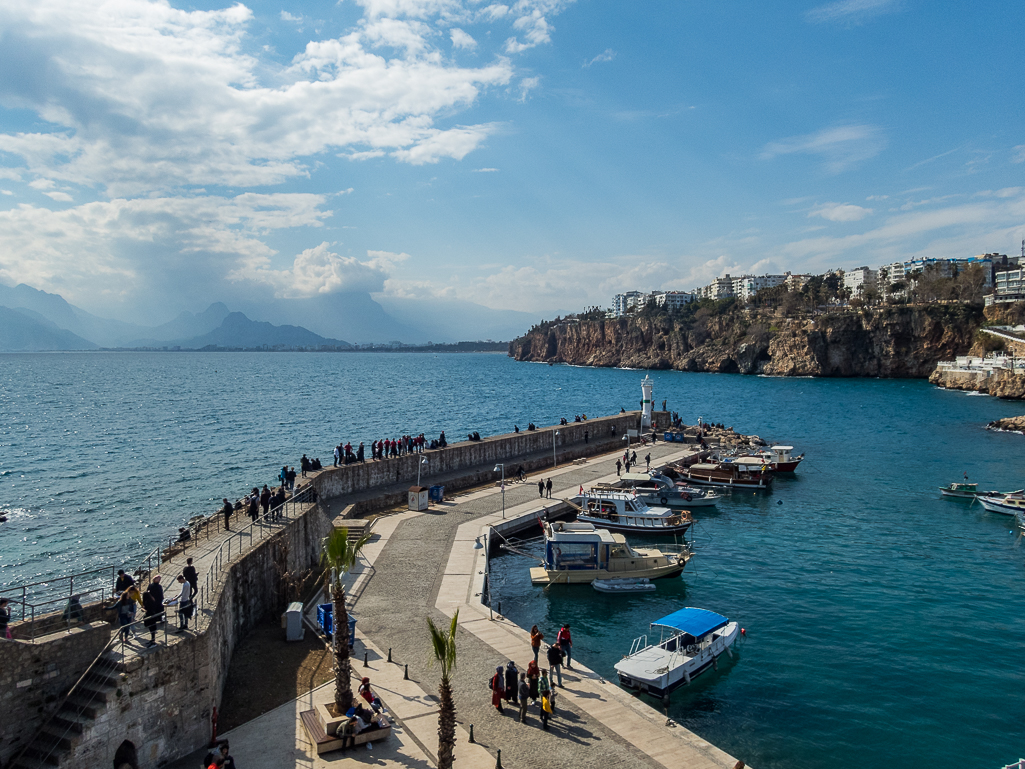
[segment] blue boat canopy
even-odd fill
[[[651,623],[652,625],[668,627],[698,638],[712,631],[725,626],[728,622],[728,618],[708,610],[688,607],[675,612]]]

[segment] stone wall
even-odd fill
[[[39,644],[21,641],[0,641],[2,652],[0,670],[0,765],[5,765],[39,729],[43,721],[56,707],[66,691],[73,685],[102,650],[111,637],[112,627],[105,623],[95,623],[89,626],[77,628],[70,633],[56,635]]]

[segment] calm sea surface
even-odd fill
[[[735,660],[673,695],[670,716],[755,767],[999,767],[1025,754],[1025,675],[1021,661],[1025,628],[1025,555],[1012,520],[939,497],[936,487],[968,474],[988,487],[1025,487],[1025,437],[984,432],[986,421],[1024,412],[1023,405],[939,390],[921,381],[783,379],[654,372],[655,394],[691,424],[698,416],[795,445],[809,456],[794,479],[779,479],[772,495],[736,494],[713,512],[699,512],[692,537],[697,553],[681,580],[660,580],[656,592],[641,597],[602,596],[587,587],[542,590],[529,586],[527,559],[509,555],[494,560],[494,593],[507,615],[528,627],[536,621],[551,633],[565,620],[573,624],[575,656],[605,675],[650,621],[685,605],[711,608],[739,621],[748,631]],[[473,429],[488,435],[583,412],[601,416],[638,403],[641,372],[516,363],[501,355],[359,354],[0,354],[0,509],[10,520],[0,526],[0,586],[116,563],[129,565],[194,514],[212,512],[222,496],[237,497],[254,485],[273,482],[282,463],[297,465],[302,452],[329,460],[333,444],[418,432],[457,439]]]

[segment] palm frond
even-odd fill
[[[329,535],[322,540],[321,564],[336,572],[336,579],[340,580],[342,575],[351,570],[358,560],[360,552],[370,539],[370,533],[365,533],[356,541],[349,541],[349,532],[347,528],[335,528]]]
[[[447,677],[456,664],[456,647],[455,638],[458,621],[458,610],[457,610],[447,631],[437,626],[429,616],[427,619],[435,659],[441,664],[443,679]]]

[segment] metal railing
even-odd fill
[[[29,618],[36,607],[57,602],[66,602],[75,594],[75,582],[90,584],[97,581],[97,575],[102,575],[106,578],[111,596],[113,594],[116,569],[112,566],[72,574],[67,576],[51,578],[47,580],[2,588],[3,595],[13,604],[21,607],[21,617],[15,617],[12,611],[11,621],[23,621]],[[82,595],[100,592],[100,601],[108,589],[92,587],[77,594]],[[31,601],[30,593],[43,593],[43,600],[38,600],[33,594]],[[12,598],[19,592],[22,594],[20,600]]]

